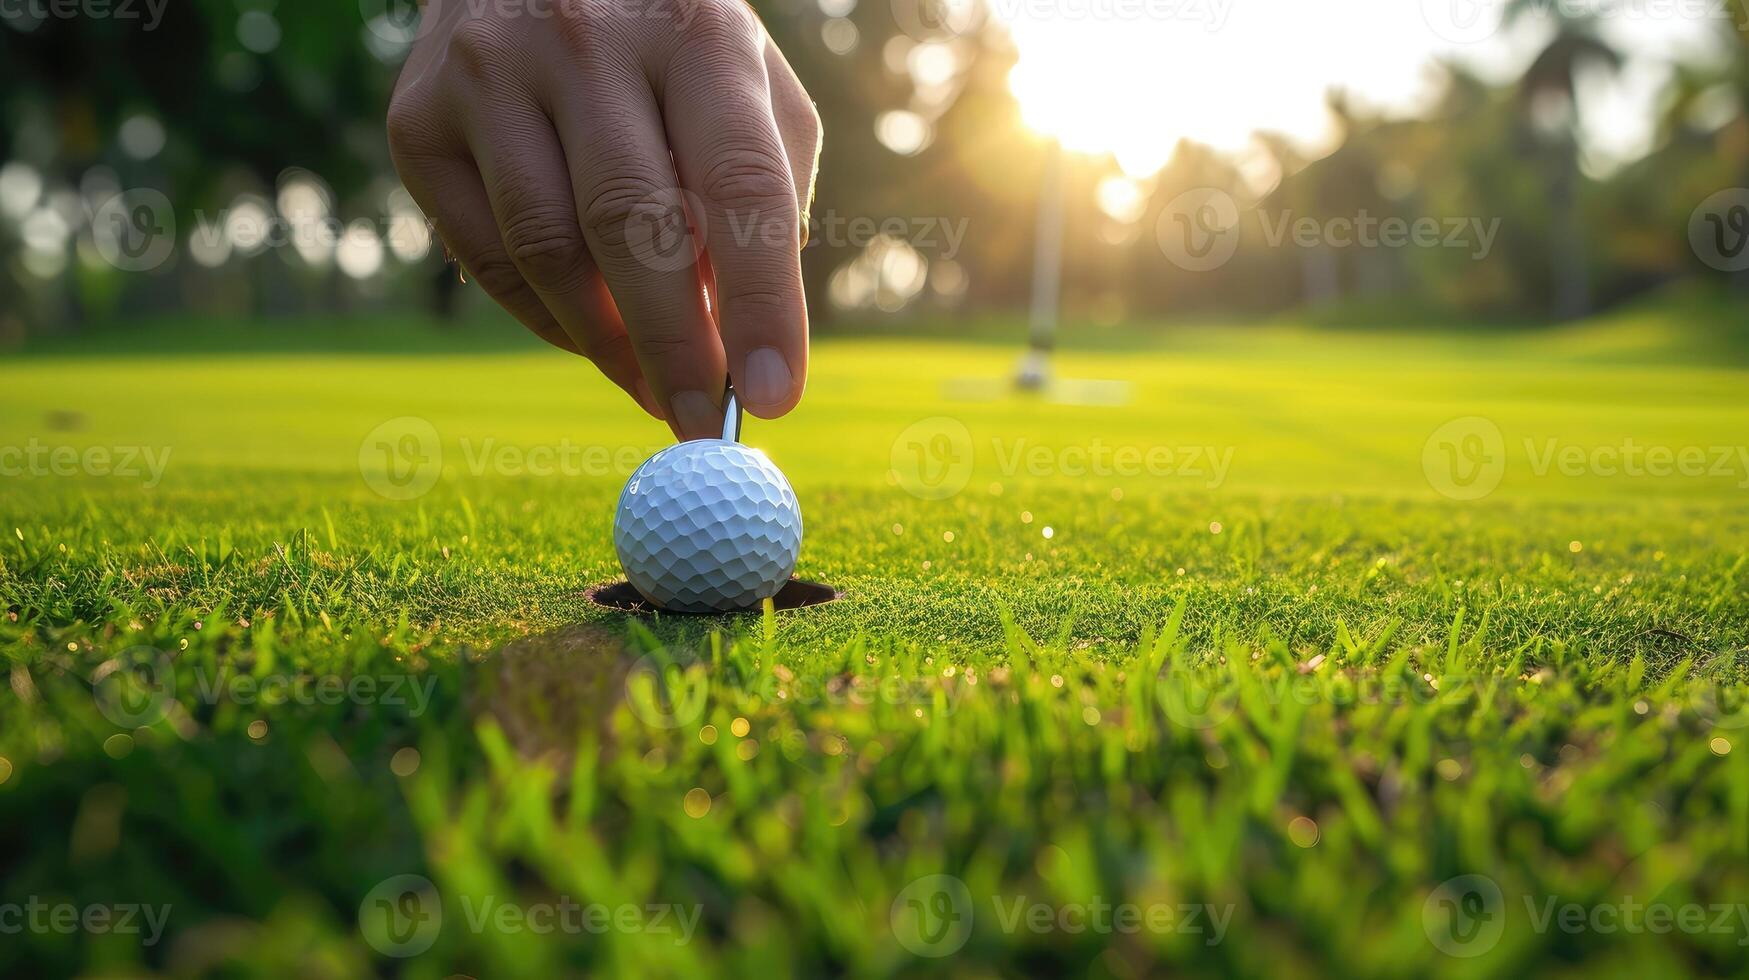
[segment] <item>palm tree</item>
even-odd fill
[[[1568,12],[1559,5],[1551,6],[1543,0],[1510,0],[1505,19],[1509,26],[1536,14],[1550,12],[1555,17],[1554,36],[1532,62],[1519,83],[1521,104],[1547,173],[1549,202],[1554,221],[1550,230],[1555,314],[1566,319],[1581,316],[1591,309],[1592,289],[1585,246],[1587,238],[1578,199],[1580,185],[1577,94],[1581,75],[1592,68],[1614,73],[1622,67],[1623,57],[1597,34],[1595,16]]]

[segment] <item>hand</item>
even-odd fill
[[[468,274],[533,332],[559,347],[584,356],[683,439],[719,436],[726,376],[750,412],[767,419],[787,413],[801,399],[807,363],[807,319],[798,260],[822,131],[810,98],[743,0],[528,0],[517,5],[425,0],[424,20],[388,111],[388,136],[395,164],[406,186]]]

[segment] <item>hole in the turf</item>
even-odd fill
[[[840,598],[842,594],[830,585],[790,579],[773,598],[774,608],[778,611],[791,610],[828,603]],[[593,590],[590,599],[600,606],[633,613],[649,613],[662,612],[672,615],[714,615],[710,614],[691,614],[662,610],[648,602],[627,580]]]

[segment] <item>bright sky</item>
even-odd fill
[[[1546,28],[1531,23],[1511,32],[1498,32],[1502,0],[986,0],[1014,37],[1021,59],[1010,81],[1029,124],[1078,151],[1115,152],[1126,170],[1140,177],[1163,165],[1181,136],[1235,152],[1260,128],[1286,133],[1310,148],[1328,144],[1331,135],[1324,94],[1333,86],[1344,87],[1366,104],[1412,114],[1436,94],[1438,74],[1429,67],[1438,56],[1456,56],[1495,81],[1514,77],[1547,38]],[[1705,55],[1718,28],[1714,19],[1743,11],[1733,0],[1548,0],[1603,13],[1603,32],[1631,61],[1619,81],[1588,85],[1580,98],[1586,148],[1596,167],[1639,157],[1649,149],[1657,96],[1672,62]]]

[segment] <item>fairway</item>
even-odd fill
[[[629,975],[810,974],[1405,975],[1732,973],[1749,965],[1749,717],[1739,705],[1749,633],[1749,373],[1737,351],[1701,348],[1693,315],[1652,308],[1558,330],[1505,334],[1320,332],[1292,325],[1080,331],[1057,364],[1063,377],[1123,382],[1121,406],[1012,394],[960,400],[1014,369],[1012,343],[862,334],[816,339],[806,401],[783,421],[746,420],[744,440],[769,452],[795,485],[807,528],[797,575],[843,592],[823,607],[729,618],[639,617],[594,605],[588,592],[622,578],[610,540],[612,505],[627,475],[669,437],[578,359],[539,348],[232,352],[206,343],[128,354],[39,353],[9,361],[0,398],[1,485],[0,638],[12,679],[0,716],[0,823],[12,829],[10,894],[169,904],[162,944],[79,945],[40,935],[0,948],[0,972],[69,971],[144,961],[170,974],[244,963],[259,973],[537,976],[592,969]],[[1565,932],[1560,912],[1624,900],[1704,910],[1719,929]],[[638,912],[640,928],[543,930],[523,917],[562,895]],[[383,926],[370,896],[400,874],[430,881],[410,932]],[[1469,875],[1485,881],[1480,932],[1448,922]]]

